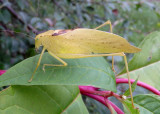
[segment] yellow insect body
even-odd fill
[[[118,52],[133,53],[138,52],[141,50],[140,49],[131,45],[123,38],[115,34],[107,32],[97,30],[93,29],[89,29],[81,28],[83,29],[65,30],[59,30],[53,31],[55,30],[50,30],[41,34],[37,35],[35,39],[36,41],[35,46],[36,44],[36,48],[37,48],[41,45],[49,51],[50,51],[57,56],[61,58],[69,58],[67,59],[75,58],[79,58],[86,57],[82,55],[86,55],[102,53],[120,53]],[[37,45],[38,43],[38,47]]]
[[[62,63],[62,64],[57,65],[53,64],[44,64],[43,67],[44,72],[45,70],[45,66],[67,66],[67,63],[60,58],[66,58],[70,59],[75,58],[96,57],[101,56],[112,56],[112,68],[114,72],[114,61],[113,56],[123,56],[124,58],[128,79],[129,80],[130,80],[128,66],[127,60],[125,54],[123,53],[135,53],[140,51],[141,49],[138,48],[131,45],[123,38],[122,37],[112,33],[112,28],[111,23],[110,21],[106,21],[105,23],[101,25],[94,29],[80,28],[81,29],[67,30],[50,30],[46,32],[40,34],[36,36],[35,41],[35,47],[38,48],[43,45],[43,49],[36,67],[29,82],[31,82],[35,73],[39,66],[42,58],[43,53],[48,49],[48,53]],[[107,24],[111,25],[110,26],[111,33],[97,30],[96,29],[100,28]],[[132,93],[131,85],[130,81],[129,82],[128,80],[129,86],[132,104],[133,108],[134,108]]]

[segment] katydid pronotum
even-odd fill
[[[44,64],[43,67],[44,72],[45,70],[45,66],[67,66],[67,63],[60,58],[64,58],[68,59],[81,58],[91,57],[108,56],[112,56],[112,69],[114,72],[114,56],[122,56],[124,57],[125,65],[128,77],[128,81],[129,79],[130,80],[128,66],[126,57],[124,53],[135,53],[140,51],[141,49],[138,48],[131,45],[123,38],[117,35],[112,33],[112,26],[110,21],[106,21],[105,23],[99,26],[94,29],[80,28],[72,30],[50,30],[46,32],[40,34],[35,37],[35,48],[37,48],[37,49],[41,46],[43,46],[43,49],[41,53],[36,67],[29,81],[30,82],[32,81],[33,77],[39,66],[43,55],[46,49],[48,53],[62,63],[58,65],[54,64]],[[106,25],[109,24],[110,26],[110,32],[106,32],[98,30],[96,30]],[[132,94],[131,85],[130,81],[129,82],[129,86],[132,104],[133,108],[134,107]]]

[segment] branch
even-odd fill
[[[16,18],[23,24],[25,24],[25,23],[14,10],[13,8],[12,10],[12,8],[8,6],[4,6],[4,8],[5,8]],[[37,34],[39,32],[33,27],[31,26],[33,25],[27,24],[27,28],[30,30],[33,30],[31,31]],[[3,0],[0,0],[1,3],[3,3]]]
[[[4,32],[10,33],[8,34],[12,36],[14,35],[14,32],[7,28],[6,24],[4,24],[1,22],[0,21],[0,26],[1,26],[6,30]],[[1,30],[0,29],[0,31],[1,31]]]

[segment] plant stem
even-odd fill
[[[5,70],[0,70],[0,76],[7,71]]]
[[[160,91],[149,85],[143,82],[139,81],[138,80],[137,85],[142,87],[160,96]],[[123,83],[128,83],[128,79],[120,78],[122,79],[116,79],[116,83],[118,84]],[[132,83],[136,80],[131,79],[130,82]]]
[[[105,99],[104,101],[104,97],[97,95],[90,94],[86,93],[81,93],[84,95],[94,99],[98,101],[108,107],[108,104],[107,106],[106,102],[110,104],[114,109],[117,113],[118,114],[124,114],[124,112],[118,107],[106,98]]]

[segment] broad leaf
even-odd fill
[[[71,114],[87,114],[88,112],[83,102],[77,86],[48,86],[44,85],[46,86],[11,86],[7,89],[6,90],[1,92],[0,95],[0,102],[1,100],[0,107],[0,113],[3,114],[5,113],[10,114],[14,112],[16,114],[47,114],[45,113],[52,114],[58,114],[62,113]]]
[[[150,34],[149,34],[139,46],[142,50],[141,52],[135,54],[133,58],[129,63],[129,67],[131,79],[136,79],[139,75],[139,81],[142,81],[158,89],[160,89],[159,83],[160,81],[160,72],[159,74],[160,68],[160,36],[160,32],[154,32]],[[119,78],[126,78],[127,76],[126,74],[122,74],[123,73],[127,71],[123,70],[122,72],[120,76],[119,74]]]
[[[19,63],[13,67],[9,69],[6,73],[1,76],[0,77],[0,86],[11,85],[90,85],[102,88],[107,90],[116,91],[116,87],[115,78],[114,74],[110,68],[110,67],[103,57],[98,57],[87,58],[77,59],[65,59],[65,60],[68,64],[68,66],[64,67],[45,67],[45,73],[42,69],[43,64],[61,64],[55,59],[50,55],[46,52],[43,56],[40,66],[35,74],[32,83],[27,83],[30,78],[36,66],[39,56],[40,55],[33,57],[29,58]]]
[[[135,53],[133,58],[132,59],[129,63],[128,66],[130,71],[132,71],[138,69],[156,62],[160,61],[160,32],[154,32],[150,34],[144,38],[144,39],[138,47],[141,48],[141,52]],[[121,74],[126,72],[125,67],[124,69],[121,73]]]
[[[160,110],[160,96],[155,95],[151,94],[146,94],[144,95],[140,95],[134,96],[134,102],[135,106],[139,108],[140,112],[140,114],[159,114]]]

